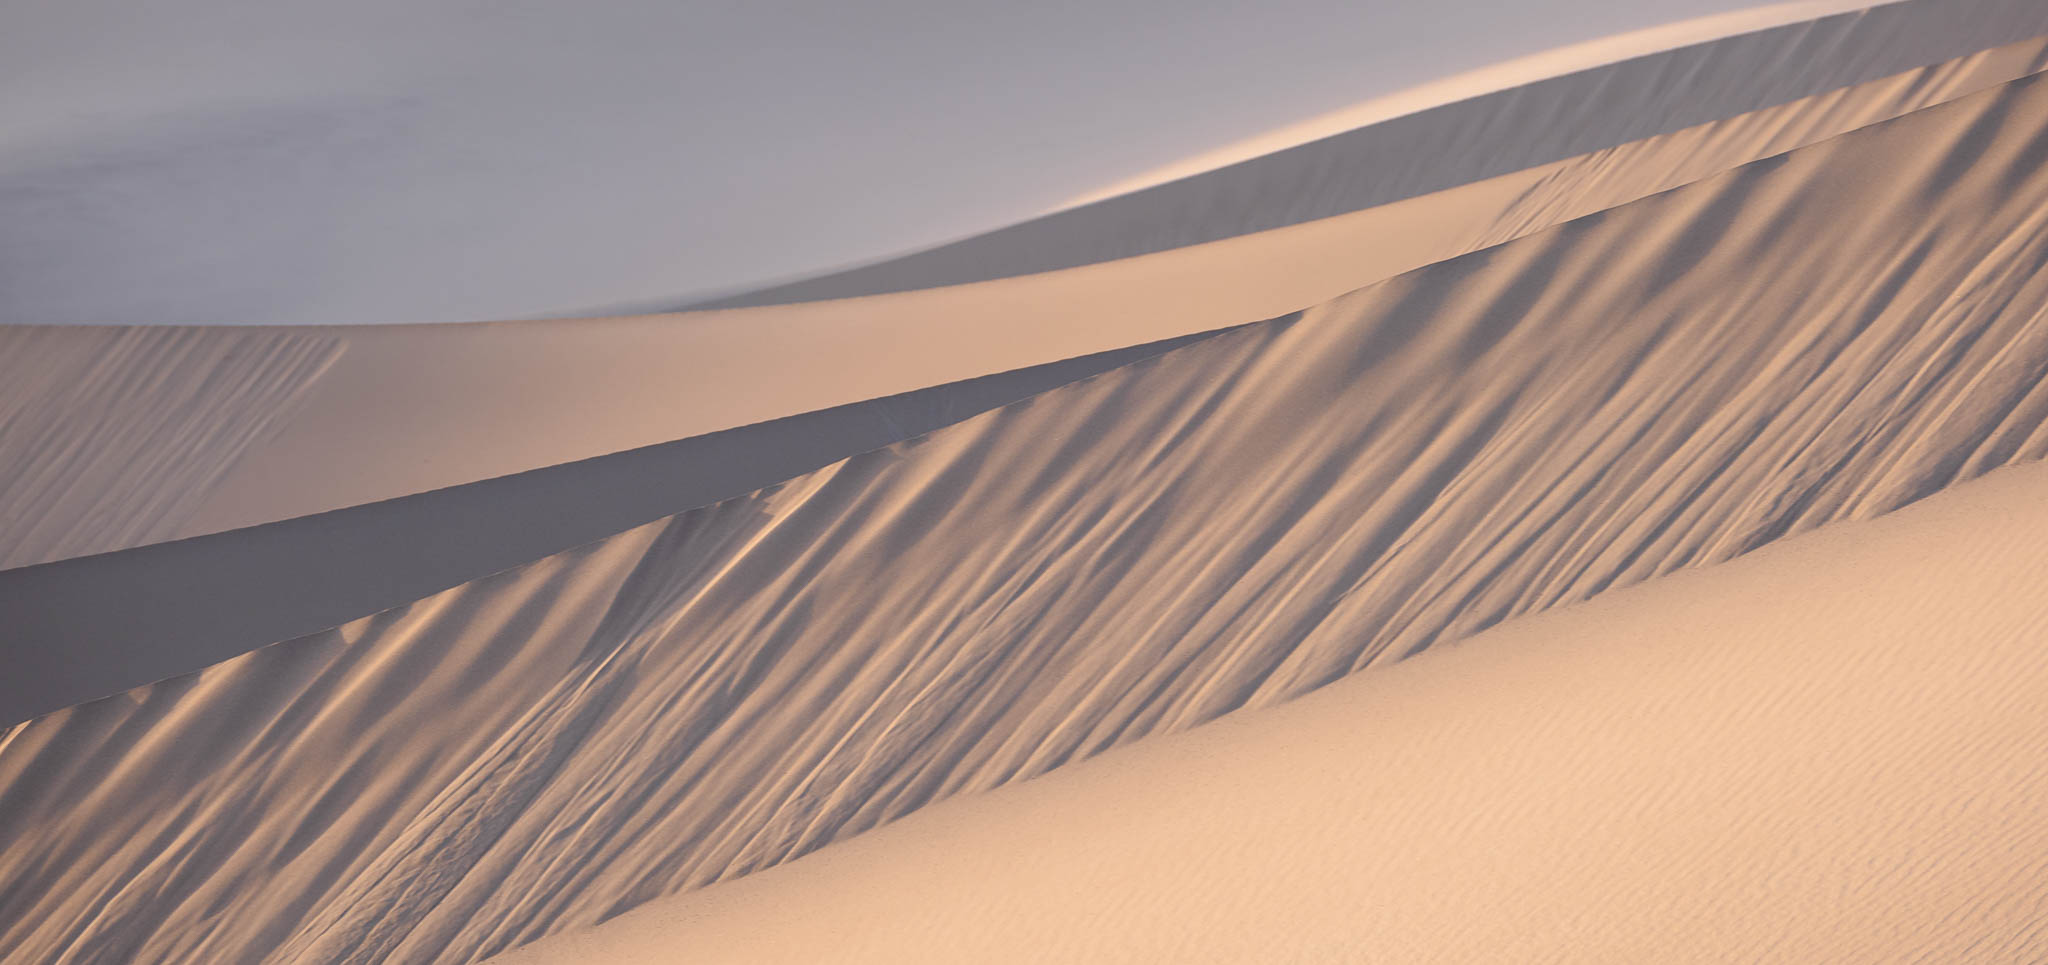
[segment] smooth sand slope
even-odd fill
[[[720,505],[675,517],[364,620],[10,729],[0,756],[0,942],[40,958],[468,960],[613,915],[653,897],[774,865],[949,796],[1030,777],[1123,743],[1299,695],[1361,668],[1688,566],[1725,560],[1789,533],[1880,513],[1995,467],[2048,454],[2048,82],[2032,78],[1401,277],[1285,322],[1222,335]]]
[[[644,907],[587,933],[562,935],[496,960],[504,965],[821,962],[2021,962],[2048,959],[2048,654],[2048,466],[1998,471],[1880,519],[1830,526],[1712,568],[1680,574],[1523,621],[1294,702],[1117,751],[1035,781],[934,807],[896,825],[753,877]]]
[[[267,439],[209,459],[215,473],[186,489],[194,497],[161,507],[148,476],[66,477],[62,499],[160,510],[142,527],[112,515],[86,516],[65,527],[65,542],[10,545],[4,558],[16,565],[273,522],[585,459],[860,401],[1282,315],[1381,279],[2041,70],[2048,45],[2036,39],[1692,128],[1333,218],[1115,262],[980,284],[819,303],[644,317],[496,324],[190,330],[183,336],[222,361],[251,350],[279,352],[307,336],[334,340],[346,348]],[[74,410],[8,397],[36,431],[76,439],[115,436],[161,449],[180,437],[148,430],[163,413],[150,397],[95,414],[90,425]],[[24,367],[53,368],[108,341],[106,329],[0,328],[0,352]],[[1718,110],[1748,102],[1742,63],[1708,44],[1699,75],[1661,75],[1654,83]],[[1460,124],[1490,158],[1551,131],[1493,102],[1472,102]],[[1819,84],[1862,56],[1857,48],[1831,48],[1771,74]],[[596,516],[560,548],[690,506],[670,501],[635,506],[619,526]],[[22,487],[57,475],[42,463],[21,461],[3,484],[16,504],[57,497]],[[260,402],[231,395],[239,383],[188,380],[169,387],[229,408]],[[646,478],[640,465],[625,485],[586,473],[592,503],[614,499]],[[1287,209],[1291,183],[1278,179],[1245,202]],[[815,467],[859,450],[826,444],[806,451]],[[452,584],[441,582],[388,600],[413,599]],[[101,458],[140,464],[126,449]],[[1606,88],[1571,87],[1592,101]]]

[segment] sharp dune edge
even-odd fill
[[[1565,12],[1411,0],[1280,0],[1254,11],[1216,7],[1169,19],[1146,3],[1002,4],[892,3],[885,12],[610,0],[597,7],[534,7],[512,16],[460,0],[366,0],[349,10],[250,9],[234,0],[199,0],[173,12],[107,0],[13,9],[1,55],[21,96],[1,105],[0,316],[13,323],[261,324],[434,322],[592,314],[656,300],[669,307],[1031,216],[1135,172],[1202,153],[1267,125],[1475,70],[1542,60],[1542,71],[1487,75],[1497,85],[1596,64],[1611,56],[1846,9],[1856,0],[1575,0]],[[1639,73],[1580,115],[1573,96],[1511,106],[1575,123],[1541,133],[1546,141],[1614,131],[1623,141],[1775,103],[1720,101],[1716,89],[1794,98],[2048,31],[2048,16],[2034,0],[1916,0],[1903,15],[1886,3],[1826,41],[1747,47],[1728,78],[1692,74],[1699,61],[1678,57],[1673,74]],[[1667,116],[1624,118],[1645,91],[1641,79],[1703,82],[1646,104]],[[1516,163],[1522,149],[1481,138],[1447,145]],[[1431,170],[1485,163],[1410,151],[1394,160]],[[1542,161],[1614,144],[1579,141]],[[920,66],[960,80],[895,76]]]
[[[600,462],[552,466],[463,486],[271,524],[0,573],[0,649],[10,673],[0,676],[0,727],[201,668],[271,643],[333,627],[687,509],[708,505],[818,469],[852,453],[878,448],[1203,337],[1198,334],[853,404],[604,457]]]
[[[1788,533],[1885,512],[1965,478],[2048,451],[2048,85],[2033,77],[1388,281],[1287,321],[1222,335],[744,497],[636,530],[352,624],[9,729],[0,752],[0,943],[46,960],[472,960],[554,931],[594,923],[655,896],[776,864],[944,797],[1012,782],[1122,743],[1301,694],[1359,669],[1629,583],[1738,555]]]
[[[2030,0],[1973,0],[1969,2],[1893,3],[1738,35],[1621,61],[1401,116],[1365,127],[880,263],[700,304],[704,308],[857,296],[954,284],[1124,258],[1337,215],[1603,149],[1870,80],[2048,31],[2048,9]],[[1503,138],[1494,123],[1510,118],[1518,136]]]
[[[2037,72],[2048,65],[2048,40],[2004,46],[1745,114],[1345,215],[1108,263],[992,282],[837,301],[627,318],[488,324],[186,329],[214,352],[320,336],[348,346],[301,406],[268,440],[222,462],[217,479],[193,484],[198,505],[140,528],[80,520],[63,546],[0,546],[13,566],[280,521],[599,456],[874,398],[1283,315],[1382,279]],[[0,327],[0,353],[36,365],[49,354],[92,351],[106,328]],[[1539,127],[1490,101],[1461,105],[1459,128],[1491,145],[1541,139]],[[1696,75],[1680,85],[1695,101],[1727,108],[1754,99],[1732,66],[1740,59],[1709,44],[1698,71],[1729,86],[1718,90]],[[149,479],[121,476],[66,488],[111,504],[146,505]],[[1835,79],[1846,49],[1819,49],[1791,75],[1814,87]],[[1276,175],[1254,200],[1285,208],[1290,184]],[[135,406],[111,414],[132,426],[159,417],[154,406]],[[642,515],[646,520],[690,507],[667,502]],[[593,471],[585,479],[597,500],[608,485]],[[854,450],[826,448],[815,464],[852,455]],[[1604,89],[1581,78],[1568,90],[1590,95]],[[1227,234],[1247,229],[1225,219],[1206,229]],[[442,583],[389,599],[392,603],[443,589]],[[1102,226],[1090,221],[1070,226],[1081,237]],[[222,385],[204,384],[186,390],[222,394]]]
[[[0,725],[193,670],[268,643],[331,627],[651,520],[741,494],[1160,350],[1170,342],[1127,348],[783,419],[444,490],[28,572],[0,573],[0,622],[14,627],[8,653],[21,674],[0,680]],[[1288,230],[1300,237],[1247,239],[1139,259],[1165,263],[1132,272],[1131,262],[1106,267],[1114,300],[1054,307],[1022,299],[1007,281],[924,318],[875,345],[931,344],[918,326],[956,313],[977,323],[948,327],[967,342],[1003,330],[1028,334],[1030,312],[1112,339],[1257,316],[1288,291],[1322,300],[1349,289],[1347,278],[1378,280],[1403,269],[1523,236],[1547,226],[1725,170],[1725,164],[1808,145],[1841,131],[1953,99],[2043,67],[2048,41],[2036,40],[1449,192]],[[551,444],[590,445],[594,433],[571,433],[569,422],[520,421],[541,391],[486,411],[403,398],[409,379],[360,381],[392,367],[373,362],[341,377],[361,385],[338,399],[380,396],[393,412],[368,421],[327,397],[327,420],[378,436],[348,442],[305,428],[243,463],[207,503],[245,514],[344,493],[383,495],[363,485],[392,483],[388,470],[473,471],[475,435],[498,433],[531,458]],[[779,358],[772,329],[720,344],[668,380],[697,394],[753,381],[765,401],[781,397],[794,377],[747,370],[695,381],[691,368],[712,369],[721,358]],[[489,337],[442,342],[407,338],[417,327],[378,347],[384,358],[454,364],[455,357],[394,351],[407,345],[468,346],[474,373],[500,360]],[[1289,279],[1262,302],[1221,297],[1218,284],[1256,292],[1248,278]],[[556,326],[555,348],[607,342]],[[560,357],[513,338],[520,365]],[[641,400],[651,411],[697,411],[685,399]],[[883,295],[869,310],[898,319],[903,299]],[[576,383],[538,377],[499,381],[503,386]],[[433,420],[464,411],[483,415],[489,423]],[[577,418],[615,426],[601,406]],[[1004,304],[1019,314],[992,318],[988,310]],[[350,358],[371,351],[356,338]]]
[[[495,960],[500,965],[825,962],[2033,962],[2048,959],[2048,790],[2040,765],[2048,750],[2048,665],[2040,646],[2048,628],[2048,467],[2039,464],[1995,472],[1881,519],[1828,527],[1720,566],[1674,576],[1522,621],[1279,707],[1126,748],[1023,785],[934,807],[878,832],[743,880],[653,904],[586,933],[556,936]]]

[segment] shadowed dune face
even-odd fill
[[[1195,335],[949,384],[459,487],[228,532],[0,573],[0,656],[12,673],[0,677],[0,724],[10,724],[217,663],[273,642],[323,630],[691,508],[717,503],[1076,380],[1204,338]],[[125,469],[134,491],[163,498],[165,475],[143,475],[152,457],[180,454],[216,474],[233,453],[224,446],[207,448],[174,431],[139,439],[116,419],[117,430],[94,427],[120,445],[83,446],[100,464],[53,445],[40,452],[52,469],[25,473],[18,503],[36,511],[40,495],[71,515],[23,513],[25,538],[61,532],[77,546],[81,537],[115,537],[137,532],[142,521],[171,522],[204,488],[204,477],[168,505],[144,504],[123,515],[90,498],[108,473]],[[220,398],[247,404],[263,385],[205,380]],[[44,407],[42,430],[60,440],[71,439],[58,412]],[[373,450],[333,454],[345,460],[377,460],[387,454]],[[174,386],[195,381],[192,372],[160,370]],[[193,415],[152,409],[146,411],[158,421]],[[80,463],[102,477],[57,472]],[[234,423],[200,413],[199,424]]]
[[[1281,706],[1131,746],[1022,785],[933,807],[899,823],[756,876],[650,904],[590,931],[546,939],[496,960],[504,965],[818,962],[2033,962],[2048,957],[2048,787],[2040,763],[2048,748],[2048,668],[2039,646],[2048,629],[2048,465],[1997,471],[1889,516],[1805,534],[1721,566],[1688,572],[1505,627]]]
[[[1357,669],[1683,567],[1728,559],[1787,533],[1884,512],[1971,475],[2048,452],[2048,84],[2031,78],[1385,282],[1286,321],[1215,337],[796,479],[206,670],[10,728],[0,751],[0,943],[48,958],[470,960],[673,891],[772,865],[964,790],[995,787],[1132,740],[1300,694]]]

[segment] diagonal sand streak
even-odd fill
[[[1790,532],[1880,513],[1987,469],[2048,452],[2048,84],[2031,78],[1398,278],[1286,321],[1221,336],[791,481],[207,670],[11,728],[0,754],[0,943],[56,962],[88,957],[468,960],[561,929],[594,922],[657,895],[775,864],[943,797],[1028,777],[1120,743],[1305,692],[1353,670],[1613,587],[1734,556]]]
[[[594,929],[548,938],[493,961],[496,965],[705,963],[1290,962],[2038,962],[2048,958],[2048,703],[2048,594],[2048,462],[1996,471],[1879,519],[1832,525],[1745,556],[1509,624],[1381,672],[1354,677],[1291,703],[1141,742],[1030,782],[943,803],[803,859],[733,882],[652,902]]]
[[[344,351],[345,337],[329,333],[236,333],[187,328],[102,328],[68,331],[0,326],[0,569],[113,550],[172,537],[244,453],[275,431],[305,399],[310,388]]]

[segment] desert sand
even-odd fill
[[[0,756],[0,871],[12,882],[0,940],[59,959],[89,948],[148,958],[270,953],[286,958],[467,959],[607,918],[649,898],[763,870],[959,793],[987,790],[1248,707],[1268,706],[1509,620],[1736,556],[1791,533],[1876,516],[1988,470],[2048,453],[2043,137],[2048,82],[2027,78],[1386,281],[1295,317],[1208,338],[736,499],[654,523],[342,626],[14,727]]]
[[[2048,470],[2039,464],[1994,473],[1887,516],[1807,533],[1723,565],[1674,576],[1522,621],[1280,706],[1132,746],[1014,787],[934,807],[874,833],[749,878],[644,906],[594,930],[547,939],[495,960],[502,965],[821,962],[1479,962],[2022,962],[2048,957],[2047,811],[2048,665],[2039,648],[2048,628]]]
[[[681,56],[709,38],[793,78],[827,67],[904,10],[853,17],[808,61],[749,45],[752,6],[701,15],[706,34],[638,60],[670,11],[618,0],[568,32],[542,11],[369,4],[327,26],[363,46],[306,46],[321,12],[192,10],[93,25],[91,0],[36,21],[53,43],[0,68],[41,85],[1,138],[0,203],[63,216],[0,227],[0,310],[121,306],[122,325],[0,326],[0,961],[107,962],[1762,960],[2016,961],[2045,957],[2042,685],[2048,548],[2048,8],[2025,0],[1615,4],[1523,9],[1417,46],[1395,28],[1456,14],[1458,5],[1384,4],[1369,42],[1315,34],[1275,75],[1186,91],[1205,112],[1096,139],[1084,156],[1035,144],[1010,155],[1078,158],[1115,196],[1091,201],[1072,165],[1029,172],[1070,207],[1030,219],[1030,193],[991,174],[973,205],[957,205],[963,140],[921,144],[929,184],[858,193],[835,181],[880,157],[853,149],[809,162],[817,235],[764,213],[806,198],[696,179],[759,148],[675,121],[724,100],[661,84],[722,60]],[[882,154],[913,147],[930,110],[1021,63],[1009,46],[979,74],[937,72],[873,111],[770,112],[786,147],[866,124]],[[956,225],[1007,228],[788,286],[750,284],[748,231],[782,232],[792,266],[866,231],[869,257],[946,205]],[[909,71],[952,30],[1093,23],[1060,50],[1094,49],[1128,27],[1121,1],[1079,16],[1035,7],[888,36]],[[659,244],[720,223],[660,223],[707,183],[759,211],[715,258],[666,270]],[[1221,78],[1315,21],[1291,18],[1231,49],[1194,13],[1142,38]],[[420,253],[489,221],[431,223],[519,182],[551,191],[454,263]],[[515,318],[688,291],[692,272],[733,283],[726,307],[592,318]],[[507,281],[576,204],[618,234]],[[1286,100],[1317,49],[1391,84]],[[436,116],[432,140],[491,171],[463,182],[430,150],[392,167],[383,152]],[[1000,96],[1071,97],[1094,68],[1077,62]],[[382,178],[335,235],[327,215],[369,169]],[[295,61],[258,102],[235,100],[269,57]],[[272,166],[343,175],[319,192],[264,178]],[[857,70],[816,89],[821,110],[875,79]],[[138,151],[67,167],[103,132]],[[534,150],[497,151],[509,103]],[[417,104],[365,115],[361,96],[408,90]],[[1087,90],[1098,124],[1130,88]],[[170,248],[157,216],[198,204]],[[451,23],[475,43],[422,59]],[[1207,141],[1145,160],[1146,152],[1200,127]],[[225,156],[181,193],[158,181]],[[230,225],[210,191],[242,177]],[[338,241],[250,252],[251,238]],[[432,324],[489,306],[507,321]],[[717,155],[677,165],[678,137]]]
[[[0,15],[0,82],[29,94],[0,103],[0,311],[7,323],[336,324],[461,321],[615,313],[614,305],[683,304],[919,248],[1017,222],[1149,170],[1336,109],[1561,50],[1581,58],[1490,80],[1511,85],[1630,56],[1853,9],[1858,0],[1552,0],[1547,10],[1475,0],[1270,0],[1259,9],[1128,0],[1034,3],[891,0],[879,8],[605,0],[572,8],[526,3],[509,10],[462,0],[384,0],[254,7],[238,0],[190,0],[174,10],[110,0],[12,5]],[[1945,39],[1974,35],[1993,45],[2048,30],[2032,0],[1937,0],[1925,56],[1878,70],[1873,77],[1967,53]]]
[[[10,500],[54,505],[50,492],[14,494],[31,479],[96,507],[54,518],[63,543],[0,534],[0,566],[18,566],[302,517],[1283,315],[1391,276],[2041,70],[2044,44],[2035,40],[1970,51],[1995,39],[2048,30],[2048,12],[1990,2],[1980,16],[1958,18],[1929,0],[1915,0],[1818,30],[1787,29],[1689,47],[1623,64],[1643,77],[1594,70],[1429,112],[1432,137],[1410,142],[1396,122],[1217,173],[1146,193],[1185,224],[1140,235],[1179,248],[996,281],[958,285],[974,272],[946,274],[938,288],[753,309],[466,325],[363,325],[189,329],[218,363],[314,336],[336,342],[338,356],[263,433],[208,450],[211,471],[171,504],[150,496],[158,477],[140,468],[178,454],[101,461],[131,471],[94,475],[68,470],[47,451],[15,455],[38,463],[10,484]],[[156,414],[194,394],[216,407],[270,407],[197,369],[177,383],[160,371],[97,419],[96,430],[173,448],[178,440],[146,431]],[[1148,216],[1105,201],[974,256],[1000,269],[1047,250],[1075,257]],[[96,327],[0,327],[0,367],[119,379],[121,374],[65,369],[113,335]],[[14,437],[77,433],[72,412],[1,382],[0,405]],[[1403,178],[1367,181],[1368,195],[1303,171],[1401,170]],[[2045,21],[2027,31],[2000,33],[2005,18],[2036,15]],[[1267,212],[1291,212],[1298,225],[1259,231]],[[1912,68],[1844,87],[1878,64]],[[636,523],[690,507],[669,501],[641,512]],[[1438,164],[1432,151],[1485,161],[1479,167]],[[1758,57],[1788,66],[1762,75],[1748,66]],[[1590,132],[1561,147],[1550,142],[1564,130]],[[857,451],[839,447],[812,462],[819,466]],[[1957,29],[1929,29],[1926,16],[1951,20]],[[1694,127],[1670,128],[1677,117],[1704,119]],[[1960,49],[1954,60],[1917,60]]]
[[[265,644],[323,629],[684,510],[731,498],[1179,344],[1169,340],[841,406],[377,503],[357,504],[260,526],[0,575],[0,615],[14,627],[19,689],[0,700],[13,720],[201,667]],[[1707,165],[1811,138],[1853,121],[1973,92],[1984,79],[2038,66],[2048,45],[2032,42],[1539,170],[1502,191],[1484,184],[1498,206],[1478,209],[1479,221],[1434,218],[1457,206],[1442,195],[1379,209],[1285,232],[1302,234],[1285,245],[1224,243],[1097,266],[1134,305],[1121,316],[1106,301],[1090,308],[1110,322],[1089,328],[1087,312],[1047,312],[1111,342],[1196,321],[1175,279],[1232,278],[1225,264],[1281,280],[1304,264],[1332,287],[1349,264],[1371,279],[1407,261],[1501,242],[1707,172]],[[331,499],[382,496],[394,473],[477,471],[491,437],[511,444],[497,453],[523,459],[563,457],[563,445],[589,447],[598,433],[574,431],[583,423],[632,428],[634,419],[607,419],[604,406],[700,416],[707,410],[627,392],[524,422],[551,396],[532,388],[509,398],[483,390],[464,400],[426,367],[370,364],[343,373],[362,405],[313,402],[280,440],[237,435],[199,451],[180,436],[126,431],[119,438],[201,459],[216,475],[191,481],[190,494],[214,482],[210,504],[246,513],[272,509],[323,509]],[[645,347],[556,328],[527,327],[547,337],[535,342],[458,326],[471,337],[438,341],[444,327],[396,327],[383,359],[462,361],[499,392],[548,384],[565,393],[581,382],[540,377],[550,363],[559,377],[574,346]],[[96,533],[119,538],[191,507],[111,498],[163,492],[148,464],[123,450],[124,459],[101,459],[123,475],[50,472],[21,478],[76,508],[67,527],[46,513],[42,531],[62,531],[72,543]],[[701,393],[746,377],[767,401],[796,395],[798,368],[772,378],[772,328],[736,337],[694,364],[707,369],[726,356],[758,361],[705,383],[648,380]],[[951,326],[959,345],[999,346],[999,330],[1022,336],[1012,358],[1036,358],[1035,340],[1060,345],[1018,316],[986,330]],[[165,396],[193,384],[159,365],[127,406],[160,419]],[[923,337],[951,314],[895,315],[883,304],[869,318],[915,319],[898,337]],[[69,347],[106,330],[22,329]],[[183,337],[240,351],[247,332],[229,329]],[[51,421],[39,438],[66,439],[61,406],[22,408]],[[438,441],[470,451],[471,461],[426,458]],[[235,399],[241,383],[213,378],[199,383]],[[329,368],[366,358],[359,340]],[[1456,225],[1434,250],[1426,226]],[[740,317],[806,310],[795,306],[738,311]],[[406,386],[439,386],[435,397],[406,397]],[[1210,310],[1262,309],[1218,298]],[[321,434],[318,424],[345,427],[351,439]],[[348,335],[280,329],[295,339]],[[346,418],[350,408],[383,414],[373,421]],[[899,295],[827,304],[898,303]],[[988,304],[1008,304],[998,291],[975,295]],[[123,369],[107,368],[97,380],[118,383]],[[20,355],[23,370],[53,353]],[[900,344],[865,330],[877,347]],[[507,378],[532,367],[535,379]]]

